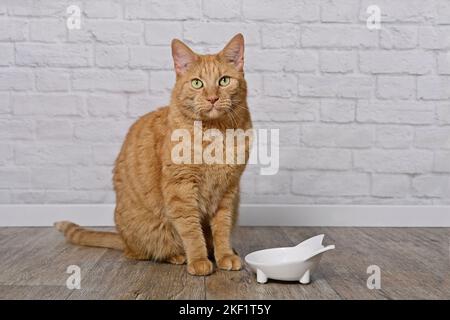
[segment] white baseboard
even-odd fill
[[[240,211],[240,225],[251,226],[350,226],[383,227],[450,227],[450,206],[405,206],[327,205],[257,205],[243,204]],[[94,204],[84,205],[74,204],[72,205],[0,205],[0,226],[51,226],[55,221],[64,220],[69,220],[84,226],[113,226],[114,204]]]

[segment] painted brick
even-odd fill
[[[319,101],[315,100],[304,99],[265,97],[262,99],[249,99],[249,104],[251,107],[253,121],[268,121],[291,122],[306,122],[313,121],[318,118],[317,114],[320,107]]]
[[[320,19],[319,15],[320,9],[318,1],[296,0],[289,0],[277,2],[269,0],[247,0],[242,2],[243,8],[243,14],[244,18],[252,20],[263,20],[286,21],[304,22],[305,21],[316,21]]]
[[[92,153],[89,146],[83,145],[79,143],[75,144],[62,144],[52,143],[54,144],[42,145],[33,144],[29,145],[16,145],[14,150],[15,154],[15,161],[18,165],[25,166],[25,165],[32,166],[37,166],[41,165],[46,166],[56,166],[79,165],[88,165],[92,160]]]
[[[174,0],[172,1],[148,1],[130,2],[126,4],[125,11],[125,17],[128,19],[162,19],[175,20],[198,19],[202,16],[201,4],[202,0]]]
[[[142,43],[143,39],[143,32],[144,28],[142,24],[138,22],[122,21],[97,20],[88,23],[86,27],[87,29],[94,37],[98,42],[110,44],[138,44]]]
[[[442,175],[420,175],[413,178],[412,182],[413,192],[414,195],[424,197],[441,197],[447,194],[450,187],[450,181],[448,176]]]
[[[70,87],[70,76],[69,72],[58,70],[41,69],[41,70],[35,72],[35,78],[36,86],[37,90],[44,92],[53,92],[68,91]]]
[[[361,170],[370,172],[391,173],[411,173],[411,174],[427,172],[431,171],[433,160],[433,156],[432,152],[415,150],[360,150],[358,151],[354,151],[353,159],[355,168]]]
[[[373,128],[370,126],[360,126],[338,125],[323,125],[309,124],[302,127],[302,140],[307,146],[324,147],[340,147],[363,148],[370,147],[372,144],[374,139],[373,134]]]
[[[0,165],[5,165],[11,162],[13,158],[13,150],[12,146],[7,144],[1,143],[0,146]]]
[[[379,197],[404,197],[410,194],[410,187],[411,183],[409,177],[406,175],[379,174],[378,174],[374,174],[372,178],[372,195]]]
[[[386,99],[414,99],[416,91],[415,78],[406,76],[379,76],[377,80],[377,94],[379,98]]]
[[[415,131],[415,146],[419,148],[430,149],[439,148],[450,149],[450,127],[436,127],[432,128],[428,127],[418,127]]]
[[[280,97],[289,97],[297,95],[297,76],[290,74],[276,75],[278,74],[268,74],[264,76],[264,92],[267,96]]]
[[[95,164],[100,165],[113,166],[116,159],[119,153],[121,146],[121,144],[97,144],[92,147],[93,151],[93,155]]]
[[[417,81],[417,98],[425,100],[443,100],[450,99],[450,76],[445,77],[427,76],[425,77],[419,77]]]
[[[438,120],[440,124],[450,124],[450,105],[449,103],[445,103],[437,106],[437,114]]]
[[[438,73],[441,74],[450,75],[450,53],[448,52],[439,52],[438,54],[437,61],[437,65]]]
[[[57,189],[59,188],[63,189],[69,187],[69,170],[64,167],[40,167],[36,168],[31,168],[31,184],[33,188],[53,189]]]
[[[107,121],[94,120],[92,121],[83,121],[75,124],[74,129],[74,137],[78,140],[82,141],[99,142],[121,142],[125,137],[126,132],[131,124],[130,121],[113,121],[115,122]]]
[[[115,3],[110,1],[95,0],[97,1],[90,1],[84,2],[83,9],[83,13],[89,18],[116,18],[120,16],[121,7],[119,3]]]
[[[386,73],[403,73],[420,75],[430,73],[433,68],[434,60],[433,53],[421,51],[397,51],[383,50],[375,51],[370,51],[360,52],[360,70],[365,73],[381,74]]]
[[[30,187],[30,172],[28,168],[1,167],[0,170],[0,188],[14,188],[21,189]]]
[[[8,114],[11,112],[10,107],[10,98],[9,94],[5,93],[0,93],[0,115],[4,114]]]
[[[350,170],[352,165],[352,157],[351,152],[352,151],[334,148],[322,148],[318,149],[312,148],[306,148],[290,147],[280,149],[280,165],[282,168],[298,170],[312,169],[323,170]]]
[[[154,45],[169,45],[171,40],[174,38],[179,38],[180,40],[183,36],[183,25],[179,22],[171,22],[167,21],[163,22],[157,21],[153,21],[145,24],[145,39],[147,44]]]
[[[425,22],[434,19],[436,14],[434,6],[429,1],[415,0],[397,0],[393,2],[389,0],[377,0],[375,3],[370,0],[362,0],[360,6],[360,19],[365,21],[369,15],[366,11],[369,6],[375,4],[380,7],[382,15],[382,21],[387,22]]]
[[[368,175],[361,173],[345,173],[323,172],[295,172],[293,175],[292,190],[294,194],[316,196],[351,196],[364,195],[369,192],[370,184]]]
[[[339,73],[345,73],[352,72],[356,70],[356,66],[357,56],[355,52],[349,51],[336,51],[322,51],[320,54],[320,67],[322,72]]]
[[[450,48],[450,26],[441,26],[437,27],[427,26],[423,26],[419,28],[419,44],[421,48],[428,49],[446,49]]]
[[[30,140],[34,139],[34,130],[35,126],[33,120],[18,120],[4,119],[0,119],[0,140],[8,140],[12,139],[17,140]]]
[[[192,21],[183,23],[184,33],[183,31],[184,39],[192,43],[199,44],[218,45],[223,48],[224,44],[224,41],[227,41],[233,37],[238,32],[245,34],[245,40],[247,45],[254,45],[260,43],[260,39],[259,26],[255,23],[251,23],[207,22]]]
[[[450,173],[450,151],[436,151],[435,154],[433,169],[433,171],[438,172],[443,172]]]
[[[316,47],[327,48],[331,47],[348,48],[375,48],[378,44],[378,32],[369,30],[365,28],[355,26],[329,25],[316,25],[312,26],[305,26],[301,31],[301,43],[303,47]]]
[[[430,124],[434,122],[435,117],[434,104],[430,103],[410,101],[401,102],[385,101],[369,101],[359,100],[357,106],[357,121],[362,122],[371,123],[394,124]]]
[[[28,33],[28,22],[23,20],[13,19],[0,19],[0,41],[22,41],[27,39]]]
[[[19,44],[16,44],[16,64],[22,66],[45,67],[43,66],[60,67],[88,67],[91,63],[91,51],[90,47],[82,45],[66,44],[63,45],[59,44],[38,44],[23,43]]]
[[[175,83],[175,72],[173,71],[151,71],[150,80],[150,89],[152,92],[169,94],[171,91]]]
[[[108,167],[84,168],[75,168],[71,169],[70,175],[70,179],[71,185],[74,189],[106,189],[111,188],[112,184],[112,174],[111,169],[108,165]]]
[[[8,66],[14,63],[14,46],[11,44],[0,44],[0,66]]]
[[[89,114],[94,117],[120,117],[125,115],[127,111],[127,100],[125,96],[119,95],[98,95],[91,95],[87,97],[87,109]]]
[[[356,105],[355,101],[349,100],[342,100],[326,99],[322,99],[320,107],[320,118],[322,122],[328,122],[347,123],[355,121]]]
[[[373,78],[361,76],[352,76],[330,75],[321,76],[311,75],[302,75],[298,77],[299,89],[299,95],[307,97],[330,97],[353,98],[365,98],[370,97],[371,93],[375,85],[375,82]]]
[[[61,6],[63,2],[64,4],[63,10],[71,4],[71,1],[67,1],[67,0],[56,2],[52,0],[40,0],[38,4],[34,1],[20,2],[12,2],[12,5],[8,5],[8,14],[11,15],[24,17],[22,16],[43,17],[56,16],[61,14]]]
[[[66,19],[44,19],[42,20],[32,20],[30,23],[30,41],[49,42],[55,42],[64,41],[66,37]]]
[[[97,90],[101,91],[118,92],[138,92],[146,90],[148,86],[148,76],[141,71],[117,70],[106,70],[102,71],[92,70],[88,70],[84,71],[74,71],[72,78],[72,85],[75,90],[93,91]]]
[[[73,126],[71,122],[67,120],[38,120],[36,124],[36,134],[38,139],[43,140],[58,140],[67,141],[72,139],[73,133]]]
[[[45,193],[45,191],[27,191],[29,190],[22,191],[16,190],[11,192],[11,203],[14,204],[37,204],[44,203]]]
[[[146,94],[134,94],[129,96],[128,103],[128,115],[134,118],[139,117],[147,113],[155,110],[159,107],[166,106],[169,102],[169,98],[161,95],[154,95],[150,96]]]
[[[265,48],[276,48],[297,47],[300,42],[300,28],[293,24],[271,24],[269,25],[263,25],[261,29],[262,39],[262,46]]]
[[[227,1],[217,0],[211,0],[203,2],[203,14],[209,18],[216,19],[228,19],[239,18],[241,15],[241,7],[240,0],[231,0]]]
[[[384,26],[380,31],[380,47],[384,49],[411,49],[416,47],[418,43],[418,27],[401,26]]]
[[[437,19],[436,19],[438,24],[450,24],[450,3],[446,0],[436,0],[436,7]]]
[[[326,22],[335,22],[348,23],[357,20],[359,4],[359,0],[321,0],[321,21]]]
[[[450,203],[449,175],[450,95],[450,2],[446,0],[377,0],[286,0],[280,1],[258,0],[173,0],[169,1],[117,0],[83,1],[80,5],[83,13],[80,30],[67,30],[65,9],[74,3],[69,0],[32,0],[0,6],[0,181],[0,203],[115,203],[111,180],[111,170],[129,126],[137,118],[169,103],[171,90],[175,80],[170,45],[172,38],[182,39],[198,53],[210,54],[218,52],[235,33],[242,32],[245,37],[245,72],[248,88],[248,101],[255,128],[279,129],[280,171],[275,176],[261,176],[257,165],[249,165],[242,183],[243,202],[281,204],[312,204],[437,205]],[[381,30],[371,30],[366,27],[368,5],[378,5],[381,10]]]
[[[293,71],[303,73],[303,72],[307,73],[315,72],[318,68],[318,63],[319,59],[318,57],[318,53],[312,50],[290,50],[286,56],[286,60],[282,64],[282,68],[287,71]]]
[[[8,90],[23,91],[32,89],[33,85],[33,77],[31,73],[27,71],[16,70],[12,69],[13,70],[3,70],[0,74],[0,90]]]
[[[140,69],[153,69],[160,70],[162,69],[169,70],[173,69],[173,61],[171,55],[171,51],[169,47],[130,47],[130,61],[129,63],[130,67]]]
[[[263,76],[259,73],[252,73],[246,72],[245,77],[247,84],[248,96],[253,97],[257,96],[261,96],[263,93]]]
[[[255,175],[255,188],[254,190],[256,194],[285,194],[290,192],[290,184],[291,176],[290,172],[285,172],[281,171],[274,175]]]
[[[129,58],[128,53],[128,48],[124,46],[99,46],[101,45],[95,47],[95,61],[96,65],[100,67],[115,68],[120,68],[127,67]]]
[[[405,126],[381,125],[376,127],[376,145],[379,147],[391,149],[401,149],[408,148],[412,145],[413,139],[413,130],[411,127]]]
[[[21,95],[13,95],[11,99],[12,110],[15,115],[36,115],[59,116],[80,116],[84,114],[84,102],[82,96],[76,95],[60,95],[32,94],[25,94]]]

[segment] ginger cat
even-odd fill
[[[240,179],[246,164],[175,164],[171,158],[171,150],[175,143],[171,139],[172,130],[185,128],[192,134],[195,121],[201,120],[203,132],[210,128],[216,128],[225,134],[225,129],[251,129],[252,125],[246,100],[247,90],[243,69],[244,59],[244,37],[237,33],[219,54],[205,55],[195,54],[187,45],[175,38],[172,42],[172,53],[176,75],[176,82],[172,92],[170,105],[144,115],[133,124],[128,133],[115,164],[113,181],[116,195],[115,221],[117,233],[88,230],[70,222],[64,221],[55,223],[56,228],[64,233],[68,241],[75,244],[111,248],[123,250],[126,256],[135,259],[149,259],[177,264],[187,263],[187,271],[193,275],[207,275],[213,273],[213,265],[208,257],[214,257],[218,268],[226,270],[240,270],[242,265],[239,256],[233,251],[230,241],[230,236],[238,214]],[[245,163],[248,159],[250,143],[245,143]]]

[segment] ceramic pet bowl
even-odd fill
[[[257,275],[257,282],[262,283],[266,283],[269,279],[288,281],[298,281],[303,284],[308,284],[310,281],[310,276],[319,263],[323,253],[336,247],[334,245],[324,246],[322,244],[323,234],[308,239],[293,247],[289,247],[275,248],[256,251],[249,254],[244,258],[246,262]]]

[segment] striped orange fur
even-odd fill
[[[232,249],[230,236],[238,214],[240,179],[246,164],[175,164],[171,158],[171,151],[175,143],[171,139],[172,130],[184,128],[193,134],[194,121],[203,121],[203,131],[214,127],[224,133],[226,129],[250,129],[252,125],[246,99],[247,91],[243,68],[244,38],[238,33],[217,55],[198,55],[179,40],[172,40],[172,52],[176,74],[176,82],[172,92],[170,105],[144,115],[133,124],[127,135],[115,164],[113,181],[116,194],[115,222],[118,233],[91,231],[69,222],[59,222],[55,224],[72,244],[113,248],[123,250],[126,256],[136,259],[149,259],[179,264],[187,262],[188,272],[194,275],[206,275],[213,272],[213,265],[209,257],[213,257],[218,267],[227,270],[238,270],[242,267],[240,258]],[[229,84],[221,87],[217,82],[225,76],[230,78]],[[201,79],[203,87],[193,88],[192,79]],[[249,144],[245,145],[246,160],[249,155]]]

